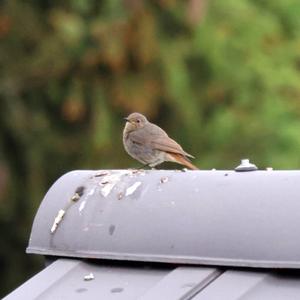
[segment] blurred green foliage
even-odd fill
[[[0,13],[0,226],[1,238],[0,259],[1,295],[16,287],[42,265],[38,258],[24,255],[33,217],[44,194],[56,178],[71,169],[125,168],[139,166],[123,150],[121,138],[123,124],[122,117],[133,111],[139,111],[168,131],[186,150],[197,157],[194,163],[201,168],[234,168],[242,157],[250,157],[259,167],[300,168],[300,135],[300,0],[190,0],[186,1],[164,0],[151,1],[133,0],[72,0],[62,1],[10,0],[1,2]]]

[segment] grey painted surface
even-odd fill
[[[63,176],[50,188],[43,201],[35,218],[27,252],[63,256],[170,262],[177,263],[212,264],[220,265],[300,268],[300,203],[299,199],[300,179],[300,171],[257,171],[249,172],[215,171],[145,171],[116,170],[103,173],[96,171],[74,171]],[[69,208],[54,234],[49,233],[59,210],[66,206],[77,187],[82,185],[86,187],[84,195]]]
[[[293,300],[300,299],[300,274],[296,275],[286,271],[267,273],[260,271],[255,272],[243,271],[228,271],[224,273],[197,295],[193,300],[217,300],[222,299],[227,300],[264,300],[268,299],[277,300]]]
[[[87,262],[73,259],[59,259],[7,296],[2,300],[44,300],[61,299],[66,300],[97,299],[114,300],[118,299],[127,300],[221,300],[293,300],[300,299],[300,273],[293,275],[290,270],[283,270],[279,272],[248,270],[241,271],[237,270],[227,270],[222,273],[213,268],[206,268],[198,266],[190,267],[164,266],[150,264],[146,267],[139,266],[119,265],[100,264],[94,261]],[[83,278],[92,272],[94,280],[87,281]]]
[[[218,270],[213,268],[189,267],[178,267],[171,272],[167,275],[161,280],[152,288],[147,291],[139,300],[147,300],[160,299],[162,296],[165,299],[189,299],[195,295],[207,286],[211,282],[217,278],[222,272]]]
[[[123,267],[104,265],[104,266],[71,259],[59,259],[53,263],[48,267],[32,278],[6,297],[5,300],[26,300],[33,299],[38,300],[69,299],[76,300],[85,299],[94,300],[103,299],[107,300],[116,299],[137,299],[166,275],[170,271],[167,269],[147,269],[131,267]],[[89,281],[84,280],[84,277],[91,273],[94,275],[94,279]]]
[[[254,290],[259,283],[263,282],[266,277],[270,276],[268,273],[262,272],[234,271],[228,271],[223,273],[220,277],[204,290],[193,299],[198,300],[211,300],[224,299],[224,295],[226,295],[227,299],[242,299],[242,296],[246,294],[249,290]]]

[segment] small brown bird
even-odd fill
[[[166,161],[175,162],[191,169],[195,170],[199,169],[189,161],[188,157],[193,158],[193,156],[184,151],[180,145],[168,136],[166,132],[158,126],[148,121],[144,115],[134,112],[124,119],[127,121],[123,132],[123,142],[126,152],[135,159],[147,166],[154,167]]]

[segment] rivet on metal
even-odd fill
[[[250,171],[254,171],[258,169],[256,165],[251,163],[250,163],[249,159],[242,159],[241,162],[241,164],[235,168],[235,171],[240,172]]]

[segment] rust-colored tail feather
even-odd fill
[[[187,158],[180,154],[173,153],[169,153],[170,157],[171,156],[173,160],[174,161],[178,163],[183,165],[192,170],[199,170],[199,168],[198,168],[190,162]]]

